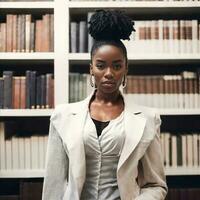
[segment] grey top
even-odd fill
[[[98,137],[95,125],[92,120],[88,112],[85,126],[84,127],[84,131],[83,136],[85,149],[86,159],[86,179],[83,188],[81,196],[81,200],[120,200],[120,196],[118,188],[117,179],[116,175],[119,158],[123,145],[125,137],[124,126],[124,111],[116,118],[110,121],[108,125],[103,129],[101,135]]]

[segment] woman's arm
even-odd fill
[[[47,146],[46,168],[44,182],[42,198],[42,200],[60,200],[62,199],[67,186],[68,170],[68,164],[69,164],[67,155],[64,148],[62,140],[51,121],[49,131],[48,148]]]
[[[164,167],[162,154],[161,150],[160,135],[160,129],[161,121],[160,116],[156,113],[155,119],[156,133],[155,137],[147,149],[144,155],[139,162],[138,173],[138,183],[141,189],[140,194],[135,200],[164,200],[166,196],[168,190],[166,182],[166,178],[164,172]]]

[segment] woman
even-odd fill
[[[129,39],[129,36],[134,29],[132,20],[119,11],[112,11],[98,10],[92,17],[90,21],[89,33],[94,37],[95,41],[91,51],[91,62],[90,66],[91,84],[95,88],[94,92],[83,101],[69,104],[58,105],[51,117],[45,179],[44,178],[43,200],[121,200],[164,200],[167,192],[167,187],[165,177],[159,137],[159,130],[161,122],[160,118],[155,109],[139,106],[130,102],[124,97],[120,91],[120,85],[126,87],[126,77],[128,70],[128,62],[126,49],[120,39]]]

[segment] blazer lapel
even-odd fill
[[[125,129],[125,133],[126,135],[125,140],[121,154],[118,165],[117,172],[122,167],[123,163],[127,160],[130,155],[134,150],[142,137],[146,122],[146,119],[138,115],[141,111],[136,107],[132,106],[130,108],[130,104],[125,98],[125,110],[124,117]]]

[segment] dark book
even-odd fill
[[[80,21],[79,24],[79,52],[82,53],[86,52],[87,50],[87,42],[88,44],[87,40],[88,36],[87,30],[87,26],[86,21]]]
[[[3,78],[0,78],[0,109],[2,109],[4,104],[4,83]]]
[[[173,154],[172,149],[172,138],[170,134],[169,141],[169,166],[172,166],[172,152]]]
[[[31,71],[31,79],[30,84],[31,82],[30,89],[30,94],[31,108],[34,109],[36,105],[36,71]]]
[[[197,91],[198,89],[198,94],[200,94],[200,68],[198,68],[197,71],[197,89],[198,87]]]
[[[20,200],[18,195],[2,195],[4,196],[0,195],[0,200]]]
[[[4,88],[3,90],[4,92],[3,91],[4,95],[4,108],[7,109],[12,109],[12,83],[13,71],[3,71]]]
[[[51,90],[50,99],[50,108],[54,108],[54,78],[52,77],[50,84],[50,92]]]
[[[42,198],[42,191],[43,183],[41,182],[37,182],[25,181],[21,181],[20,186],[20,200],[41,200]]]
[[[35,118],[19,117],[21,118],[10,119],[6,119],[4,122],[5,139],[9,139],[13,136],[22,137],[28,137],[34,135],[45,135],[48,133],[49,125],[49,120],[41,117]]]
[[[31,108],[31,72],[32,71],[28,70],[26,72],[26,108]]]
[[[73,53],[77,53],[78,51],[78,46],[79,42],[78,41],[79,25],[77,22],[70,22],[70,52]]]
[[[41,108],[44,109],[46,104],[46,76],[45,75],[41,75]]]
[[[41,76],[38,76],[36,79],[36,107],[37,109],[41,107]]]
[[[177,164],[178,166],[182,166],[183,165],[182,160],[182,155],[183,157],[182,150],[182,141],[181,136],[179,133],[177,136]]]
[[[180,200],[190,200],[188,197],[188,192],[189,192],[187,188],[183,188],[185,189],[181,189],[180,194]]]

